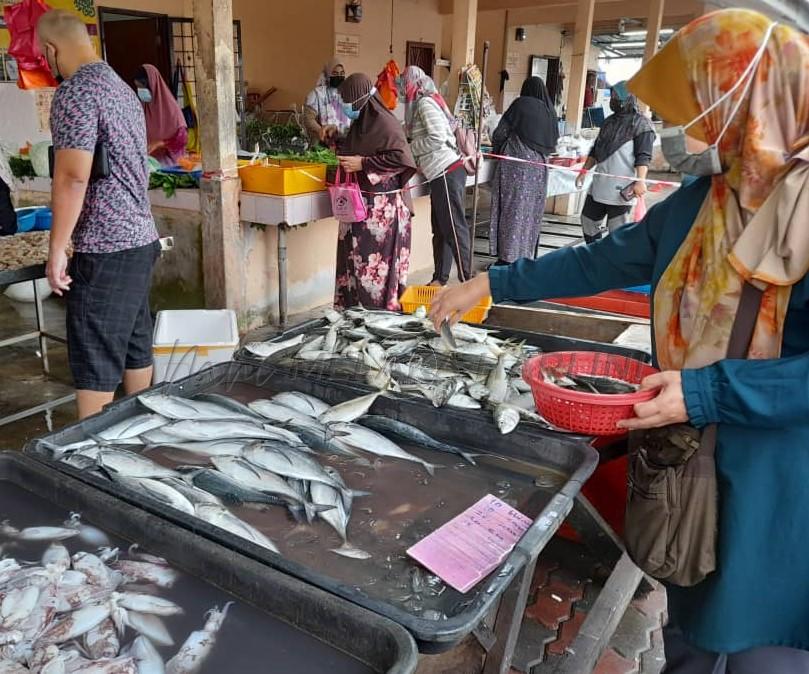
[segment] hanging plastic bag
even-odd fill
[[[367,219],[367,208],[355,175],[350,173],[346,175],[345,181],[341,181],[341,171],[338,167],[334,184],[328,187],[331,201],[333,215],[339,222],[359,222]]]
[[[397,63],[393,60],[389,60],[382,72],[380,73],[376,84],[377,92],[388,109],[393,110],[397,107],[398,101],[398,94],[397,79],[400,75],[400,71]]]
[[[647,211],[647,207],[645,197],[638,197],[634,208],[632,220],[634,222],[640,222],[646,215]]]
[[[32,89],[50,87],[56,87],[57,83],[51,72],[46,59],[39,48],[36,32],[37,23],[40,17],[51,9],[43,0],[22,0],[22,2],[4,7],[4,19],[10,34],[10,42],[7,54],[15,59],[18,67],[18,87],[22,89]]]

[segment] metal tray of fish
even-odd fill
[[[416,668],[417,652],[413,640],[401,626],[202,537],[21,454],[6,452],[0,454],[0,593],[4,597],[0,647],[0,672],[29,672],[15,661],[40,662],[29,671],[60,671],[117,674],[216,672],[265,672],[270,661],[274,671],[408,674]],[[28,632],[39,635],[26,642]]]
[[[412,633],[424,653],[446,650],[474,630],[528,560],[538,554],[565,518],[580,487],[596,467],[599,455],[581,439],[535,428],[519,428],[505,437],[493,426],[449,408],[438,409],[388,395],[248,363],[229,363],[215,366],[180,381],[158,385],[144,397],[122,399],[94,417],[28,444],[26,451],[63,471],[264,563],[302,579],[400,623]],[[423,570],[405,554],[408,548],[488,494],[494,494],[532,518],[534,524],[497,570],[467,593],[460,594]],[[277,448],[289,439],[289,427],[243,417],[257,410],[269,416],[278,392],[315,396],[326,412],[318,412],[317,423],[328,421],[335,434],[314,439],[304,426],[291,425],[313,449],[311,454]],[[211,518],[206,505],[196,506],[174,495],[167,499],[142,480],[150,475],[167,480],[194,500],[198,496],[175,480],[178,469],[197,486],[216,495],[227,504],[228,521]],[[155,421],[160,427],[133,437],[118,429],[140,424],[152,425]],[[333,440],[365,451],[347,453],[317,444]],[[266,438],[257,442],[239,440],[235,450],[226,446],[234,436]],[[214,421],[234,414],[242,420],[233,426]],[[305,462],[313,462],[330,477],[314,476]],[[55,463],[54,457],[71,445],[76,452]],[[289,494],[289,487],[302,483],[304,498]],[[223,473],[240,485],[222,490]],[[245,487],[274,494],[263,499],[246,492]],[[104,443],[126,443],[126,450],[104,448]],[[366,443],[369,426],[383,432]],[[192,442],[168,442],[175,432]],[[199,445],[202,437],[221,438],[211,444]],[[338,502],[322,495],[324,483]],[[137,471],[141,481],[126,478]],[[415,428],[417,441],[408,435]]]

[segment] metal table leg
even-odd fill
[[[288,299],[287,294],[287,230],[289,227],[287,223],[283,222],[277,226],[278,278],[279,285],[278,292],[279,318],[279,327],[283,328],[286,327],[288,307],[287,303]]]

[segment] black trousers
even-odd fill
[[[431,222],[433,239],[434,274],[432,279],[446,285],[449,278],[454,257],[458,270],[458,280],[465,281],[471,278],[471,232],[466,220],[465,209],[466,171],[460,166],[454,170],[439,177],[430,182],[431,198]]]
[[[17,225],[16,214],[10,196],[10,187],[0,178],[0,236],[15,234],[17,230]]]

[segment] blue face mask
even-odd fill
[[[353,105],[344,103],[342,105],[344,113],[346,117],[353,121],[359,118],[360,114],[360,110],[354,110]]]
[[[149,89],[140,87],[137,90],[137,95],[141,102],[145,103],[149,103],[153,100],[152,95]]]

